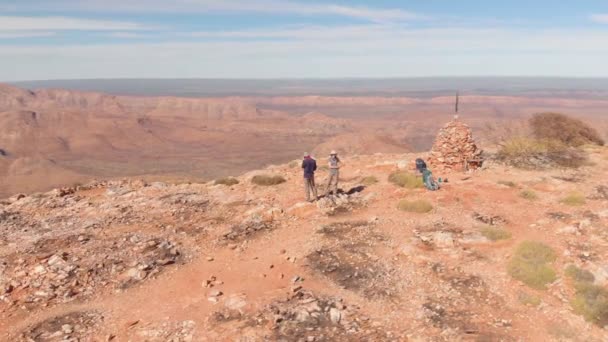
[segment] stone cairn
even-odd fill
[[[472,132],[469,126],[459,121],[457,117],[446,125],[439,131],[429,157],[429,164],[435,168],[443,170],[464,171],[479,168],[483,161],[481,156],[482,152],[477,146],[473,138]]]

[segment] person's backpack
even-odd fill
[[[440,189],[440,185],[439,184],[434,178],[431,171],[427,169],[426,168],[423,172],[423,181],[426,188],[431,191],[435,191]]]
[[[420,172],[423,172],[426,168],[427,170],[427,166],[423,159],[418,158],[415,162],[416,164],[416,170]]]

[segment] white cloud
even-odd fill
[[[15,32],[6,32],[0,31],[0,39],[10,39],[25,38],[48,37],[54,36],[57,34],[54,32],[49,32],[41,31],[29,32],[25,31]]]
[[[255,13],[309,15],[329,15],[356,18],[374,22],[400,21],[424,18],[420,15],[399,9],[388,9],[359,6],[348,6],[306,1],[301,2],[281,0],[152,0],[58,0],[51,1],[46,0],[28,0],[15,5],[0,4],[0,10],[11,11],[43,10],[50,11],[82,11],[105,12],[132,12],[136,13],[153,12],[197,13],[206,12]]]
[[[145,29],[145,27],[137,23],[116,21],[98,20],[64,17],[59,16],[53,17],[39,17],[17,16],[0,16],[0,31],[24,31],[47,30],[67,30],[94,31],[137,30]]]
[[[595,14],[590,16],[590,20],[597,23],[608,24],[608,14]]]
[[[312,77],[382,77],[440,76],[608,76],[604,63],[608,58],[608,32],[587,29],[569,30],[460,29],[448,28],[429,29],[385,28],[381,25],[363,25],[358,27],[333,28],[332,39],[327,39],[321,29],[308,31],[304,28],[288,30],[273,36],[288,35],[290,39],[234,40],[210,40],[193,42],[143,43],[52,46],[34,45],[30,46],[4,45],[0,51],[0,80],[76,78],[150,78],[158,77],[175,78],[185,77],[250,78]],[[271,34],[261,31],[262,36]]]
[[[112,32],[105,35],[105,36],[113,38],[130,39],[147,38],[148,36],[139,33],[131,32]]]

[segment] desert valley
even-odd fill
[[[453,117],[455,96],[445,94],[429,97],[367,96],[304,95],[298,96],[234,96],[194,98],[174,96],[124,96],[74,90],[51,89],[29,90],[7,85],[0,85],[0,195],[7,196],[20,192],[28,193],[91,181],[134,177],[171,181],[208,181],[227,176],[235,176],[252,169],[296,159],[306,150],[323,159],[332,148],[346,155],[385,153],[422,152],[429,150],[439,129]],[[584,119],[598,129],[604,137],[608,136],[608,124],[604,118],[608,100],[574,93],[569,97],[540,96],[532,92],[529,96],[465,95],[460,97],[461,115],[464,121],[473,127],[477,139],[491,147],[506,131],[515,130],[535,112],[561,112]]]

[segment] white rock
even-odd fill
[[[342,319],[342,315],[341,311],[335,308],[331,308],[329,314],[330,312],[330,318],[333,323],[340,323],[341,319]]]
[[[435,245],[436,246],[440,248],[449,248],[454,247],[454,241],[453,234],[448,232],[435,232],[433,235],[433,241]]]

